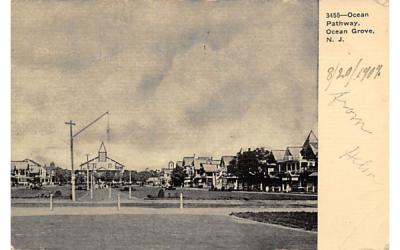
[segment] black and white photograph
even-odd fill
[[[11,160],[10,164],[11,214],[11,249],[266,249],[317,250],[318,222],[318,107],[319,4],[318,0],[207,1],[112,1],[12,0],[11,5]]]

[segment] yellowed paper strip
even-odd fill
[[[318,249],[386,249],[388,242],[388,71],[388,3],[377,1],[333,1],[320,1],[319,104],[320,165],[319,174],[319,232]]]

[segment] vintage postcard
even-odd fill
[[[388,1],[371,0],[159,1],[111,1],[12,0],[11,17],[11,143],[10,181],[11,191],[11,249],[285,249],[289,250],[324,249],[389,249],[388,232],[389,219],[388,198]]]

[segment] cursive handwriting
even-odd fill
[[[356,146],[356,147],[346,152],[338,157],[339,159],[343,159],[344,158],[349,161],[351,161],[352,165],[356,166],[360,172],[373,179],[375,179],[375,176],[372,171],[368,165],[372,163],[372,160],[365,160],[361,159],[358,155],[360,154],[360,146]]]
[[[334,97],[332,98],[331,102],[327,105],[331,106],[335,103],[339,104],[342,109],[344,110],[345,114],[350,115],[350,121],[354,121],[353,125],[357,127],[362,131],[369,134],[373,134],[371,133],[373,132],[365,128],[365,123],[363,119],[359,117],[354,108],[348,106],[347,101],[344,96],[350,93],[350,91],[346,92],[341,92],[328,94]]]
[[[375,66],[362,66],[363,58],[360,58],[354,67],[353,65],[346,67],[342,67],[339,62],[335,67],[332,66],[328,68],[327,73],[326,79],[328,82],[328,84],[324,90],[327,91],[330,87],[333,81],[336,80],[336,81],[343,80],[344,82],[344,87],[347,88],[351,81],[360,80],[358,81],[362,82],[366,79],[375,79],[381,75],[381,71],[383,67],[382,63]]]

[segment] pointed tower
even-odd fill
[[[99,149],[98,154],[99,162],[105,162],[107,158],[107,152],[105,147],[104,142],[102,142]]]
[[[309,160],[310,159],[314,159],[318,158],[318,140],[316,136],[312,130],[311,130],[305,141],[303,145],[303,148],[301,153],[305,159]]]
[[[309,145],[313,147],[318,148],[318,140],[316,136],[312,130],[311,130],[306,139],[303,145],[303,147],[305,147]]]

